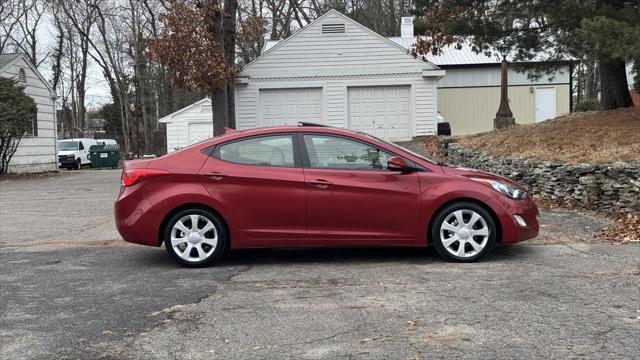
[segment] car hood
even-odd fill
[[[58,155],[60,156],[61,154],[62,156],[69,155],[75,155],[75,151],[71,150],[60,150],[62,151],[58,151]]]
[[[459,167],[453,167],[443,166],[442,169],[446,175],[453,175],[467,177],[475,177],[496,180],[502,181],[510,185],[515,186],[519,188],[523,188],[522,186],[510,179],[491,173],[476,169],[471,168]]]

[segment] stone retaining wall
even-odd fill
[[[588,209],[597,210],[616,210],[634,212],[640,211],[640,165],[619,162],[608,165],[594,165],[586,163],[575,165],[546,161],[523,160],[518,158],[493,156],[480,151],[463,148],[449,139],[441,139],[440,142],[448,159],[451,164],[479,169],[507,177],[527,186],[530,192],[546,198],[559,200],[563,202],[574,203]]]

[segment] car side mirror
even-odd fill
[[[398,171],[405,172],[411,170],[411,168],[403,158],[397,156],[393,156],[388,159],[388,161],[387,168],[392,171]]]
[[[84,150],[84,147],[82,143],[80,143],[79,146],[79,150]]]

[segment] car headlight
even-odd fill
[[[501,181],[483,178],[470,178],[473,180],[482,183],[491,187],[504,195],[509,197],[513,199],[524,199],[526,196],[526,192],[523,190],[513,186]]]

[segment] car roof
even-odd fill
[[[333,134],[355,135],[362,136],[362,135],[355,131],[348,129],[309,123],[301,123],[301,125],[291,126],[293,125],[287,125],[255,128],[244,130],[228,132],[226,135],[230,135],[233,137],[244,137],[254,135],[261,135],[273,133],[302,132],[313,132]]]

